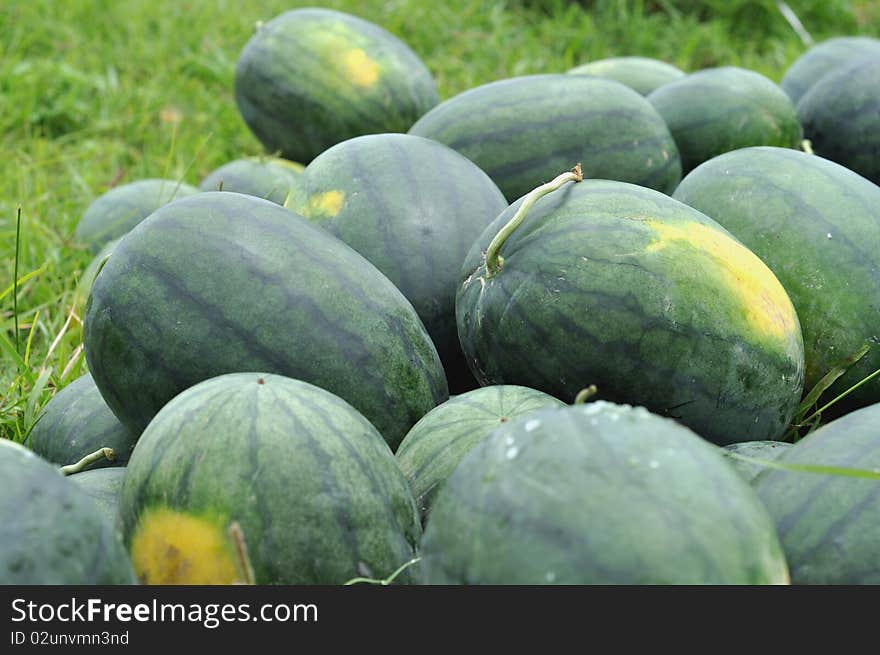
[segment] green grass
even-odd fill
[[[22,442],[47,401],[59,389],[85,372],[81,323],[84,307],[75,294],[77,280],[92,258],[86,247],[72,239],[76,222],[89,203],[112,186],[145,177],[169,177],[195,184],[207,173],[228,160],[262,151],[238,115],[232,92],[235,62],[255,23],[305,3],[276,0],[242,3],[225,0],[190,0],[186,3],[149,0],[5,0],[0,7],[0,368],[0,435]],[[405,40],[424,60],[435,75],[444,98],[478,84],[513,75],[563,71],[587,61],[613,55],[637,54],[664,59],[686,70],[728,64],[753,68],[777,81],[805,47],[770,0],[690,2],[683,0],[565,2],[550,0],[498,2],[387,0],[381,2],[327,1],[324,6],[347,11],[376,22]],[[817,41],[832,35],[858,33],[880,35],[880,7],[870,0],[788,0]],[[21,237],[16,258],[17,208],[21,207]],[[12,288],[16,264],[21,281],[15,294]]]

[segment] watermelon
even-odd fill
[[[75,231],[76,239],[89,245],[93,252],[97,253],[108,242],[123,236],[158,208],[177,198],[185,197],[198,193],[198,189],[180,181],[160,179],[143,179],[116,187],[100,196],[89,205],[78,222]]]
[[[501,246],[501,270],[487,270],[485,251],[494,237],[520,207],[516,202],[476,241],[465,262],[456,307],[460,339],[469,363],[481,384],[519,384],[533,387],[570,402],[581,388],[595,383],[604,399],[647,406],[651,411],[678,419],[700,435],[719,444],[777,438],[786,430],[802,392],[804,367],[802,338],[797,316],[786,293],[771,271],[752,253],[709,217],[658,192],[622,182],[587,180],[566,186],[538,200],[523,222]]]
[[[876,184],[880,184],[880,53],[872,57],[858,59],[835,69],[811,87],[800,100],[797,106],[798,117],[803,126],[805,137],[810,140],[814,153],[843,165],[867,178]]]
[[[126,472],[126,467],[115,467],[111,468],[99,468],[88,470],[68,476],[68,479],[76,484],[89,496],[93,499],[101,512],[111,524],[117,525],[119,510],[119,500],[121,488]]]
[[[124,238],[95,279],[85,315],[84,339],[87,362],[96,383],[111,409],[130,430],[140,433],[161,407],[183,390],[201,381],[225,373],[264,370],[302,379],[340,395],[362,412],[394,447],[421,416],[448,397],[447,385],[437,352],[415,310],[398,289],[369,262],[320,227],[270,201],[232,192],[204,192],[162,207]]]
[[[91,375],[87,373],[60,390],[47,404],[30,433],[28,444],[34,452],[47,460],[60,466],[72,464],[104,447],[112,448],[114,452],[114,461],[104,459],[89,465],[93,468],[125,465],[140,433],[130,431],[116,417],[103,399]]]
[[[583,64],[568,71],[569,74],[588,75],[614,80],[619,82],[646,96],[662,85],[685,76],[684,72],[678,68],[664,61],[640,56],[626,56],[602,59]]]
[[[839,474],[771,469],[760,474],[755,481],[755,489],[773,518],[790,566],[792,583],[829,585],[880,584],[880,480],[855,477]],[[880,403],[855,411],[829,423],[800,440],[778,458],[777,463],[790,466],[815,465],[880,472]]]
[[[786,451],[792,444],[780,441],[752,441],[726,445],[722,453],[727,455],[729,461],[745,479],[751,482],[767,467],[759,463],[751,462],[735,457],[738,455],[756,460],[773,461]]]
[[[307,163],[330,146],[353,137],[371,133],[404,132],[423,114],[439,102],[436,85],[427,67],[407,45],[377,25],[346,13],[319,8],[304,8],[286,12],[261,25],[240,54],[235,73],[235,98],[244,121],[269,152],[280,152],[286,159]]]
[[[300,164],[280,158],[270,157],[249,157],[234,160],[223,165],[208,174],[199,184],[199,189],[203,191],[231,191],[252,195],[269,200],[283,206],[296,186],[304,167]]]
[[[783,148],[747,148],[709,160],[686,177],[672,196],[714,218],[763,260],[779,279],[794,304],[803,331],[806,369],[805,386],[810,390],[831,370],[842,366],[866,344],[880,344],[880,187],[840,165],[817,156]],[[832,399],[880,367],[880,348],[874,347],[827,391]],[[835,411],[845,411],[880,401],[880,380],[861,387],[835,407]]]
[[[439,493],[425,527],[421,551],[424,582],[430,584],[787,584],[787,565],[772,521],[752,489],[712,446],[681,425],[642,409],[598,401],[584,405],[539,410],[506,423],[466,455]]]
[[[671,193],[680,179],[680,163],[676,146],[664,121],[641,95],[618,82],[587,76],[557,74],[524,76],[494,82],[468,90],[438,105],[412,126],[409,133],[444,143],[469,158],[488,174],[511,202],[557,174],[582,161],[586,177],[626,181]]]
[[[785,288],[796,309],[803,332],[805,348],[806,388],[811,390],[830,370],[841,366],[867,343],[875,346],[827,392],[832,399],[880,367],[880,287],[880,188],[844,167],[817,156],[788,149],[760,147],[731,152],[706,162],[683,180],[673,197],[714,218],[761,258],[769,266]],[[880,401],[880,380],[864,385],[834,408],[843,411]]]
[[[130,561],[119,535],[91,498],[74,483],[62,476],[56,468],[23,446],[5,439],[0,439],[0,478],[5,486],[0,500],[0,585],[103,585],[132,584],[136,582]]]
[[[476,385],[461,354],[455,322],[455,293],[460,267],[473,241],[509,205],[491,179],[468,159],[446,146],[420,137],[398,134],[360,136],[332,147],[310,163],[300,182],[301,193],[290,207],[331,232],[370,261],[399,288],[416,309],[436,347],[445,370],[452,394],[473,389]]]
[[[131,458],[122,488],[120,507],[124,535],[141,582],[153,584],[226,584],[247,580],[239,551],[243,543],[256,584],[340,584],[360,575],[386,577],[414,556],[421,529],[414,499],[389,447],[370,422],[342,399],[309,383],[259,372],[222,375],[189,388],[166,405],[149,425]],[[409,569],[397,581],[411,581]],[[238,525],[240,540],[230,536]]]
[[[396,455],[401,469],[408,479],[423,518],[427,514],[436,496],[451,473],[466,454],[490,435],[492,431],[516,417],[530,413],[544,407],[562,405],[561,401],[540,391],[516,385],[495,385],[481,388],[453,397],[429,412],[413,426],[399,446]]]
[[[650,94],[647,98],[667,123],[680,152],[683,172],[687,173],[704,161],[728,151],[746,147],[763,145],[796,148],[802,143],[802,133],[794,106],[785,93],[773,82],[759,73],[736,67],[729,66],[702,70],[662,86]]]
[[[817,82],[830,72],[853,59],[872,54],[880,56],[880,39],[863,36],[849,36],[829,39],[811,48],[794,62],[787,71],[781,82],[781,86],[791,99],[796,105],[803,95]]]

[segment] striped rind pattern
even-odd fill
[[[280,152],[283,157],[306,164],[327,148],[346,139],[369,133],[404,132],[423,114],[439,101],[436,85],[427,67],[406,44],[379,26],[346,13],[325,9],[305,8],[285,12],[264,24],[245,46],[238,59],[235,77],[235,97],[244,120],[269,152]],[[341,62],[345,61],[346,53],[352,53],[369,68],[367,79],[353,81]]]
[[[773,518],[790,566],[793,584],[830,584],[835,585],[880,584],[880,558],[877,553],[880,542],[880,482],[870,479],[788,470],[767,470],[755,479],[755,488]],[[880,471],[880,404],[874,404],[848,414],[816,430],[784,452],[777,460],[778,464],[811,465]]]
[[[584,405],[540,410],[506,423],[464,457],[439,494],[427,522],[421,550],[425,584],[784,584],[789,580],[786,564],[772,521],[751,488],[713,447],[679,424],[639,409],[599,401]]]
[[[773,82],[757,72],[737,67],[728,66],[699,71],[660,87],[650,94],[647,98],[667,123],[680,152],[683,173],[686,174],[701,163],[725,152],[751,146],[775,146],[797,148],[801,144],[802,132],[794,106],[786,94]]]
[[[474,245],[464,264],[457,302],[459,336],[470,366],[482,384],[518,384],[532,387],[570,402],[580,389],[595,383],[601,398],[646,406],[652,411],[678,419],[705,438],[721,443],[779,438],[788,425],[803,389],[803,343],[795,312],[778,281],[764,265],[710,218],[656,191],[618,182],[588,180],[568,185],[538,201],[500,251],[505,263],[498,274],[487,277],[483,254],[490,240],[518,207],[516,203],[496,220]],[[727,250],[709,249],[687,235],[711,234]],[[729,269],[728,254],[740,261],[737,270]],[[667,239],[662,233],[681,234],[681,239]],[[746,287],[746,277],[755,275],[753,287]],[[760,321],[746,319],[753,309]]]
[[[217,517],[220,529],[236,521],[242,530],[257,584],[340,584],[359,575],[385,577],[413,557],[422,532],[414,500],[390,449],[369,421],[342,399],[308,383],[270,374],[238,373],[215,377],[187,390],[163,408],[145,432],[128,466],[120,503],[124,536],[129,542],[146,511],[157,506],[193,516]],[[410,581],[412,572],[405,572],[399,581]]]
[[[880,367],[880,187],[831,160],[789,149],[762,147],[730,152],[704,163],[685,178],[672,197],[712,217],[758,255],[775,274],[790,296],[801,323],[805,348],[805,389],[811,389],[820,379],[867,344],[870,351],[828,390],[827,399],[835,397]],[[880,379],[859,388],[831,411],[839,412],[880,401]]]
[[[580,162],[586,177],[626,181],[671,193],[680,179],[680,163],[676,146],[664,121],[642,96],[619,82],[586,76],[557,74],[523,76],[486,84],[464,92],[440,104],[425,115],[408,132],[441,142],[465,155],[487,173],[511,202]]]
[[[201,381],[225,373],[261,370],[306,380],[343,397],[362,412],[394,447],[421,415],[448,397],[447,384],[437,353],[414,309],[395,286],[364,258],[318,226],[269,201],[231,192],[204,192],[165,206],[123,239],[95,280],[86,312],[84,334],[87,362],[101,393],[117,417],[132,430],[142,431],[160,408],[180,392]]]

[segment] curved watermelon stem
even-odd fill
[[[575,397],[573,403],[574,405],[583,404],[590,398],[596,394],[598,390],[596,385],[592,384],[587,387],[579,391]]]
[[[569,181],[578,182],[584,180],[580,162],[574,168],[558,176],[552,180],[536,188],[524,197],[522,203],[514,215],[507,224],[505,224],[492,240],[487,249],[485,259],[487,273],[490,277],[498,273],[503,266],[503,259],[500,255],[500,250],[508,238],[521,224],[531,208],[540,198],[556,190]]]
[[[255,576],[244,537],[243,531],[238,522],[232,522],[228,528],[229,535],[234,544],[242,578],[242,584],[249,585],[256,585]]]
[[[343,586],[349,586],[360,583],[365,583],[384,586],[390,585],[404,570],[417,563],[421,560],[421,557],[416,557],[411,559],[402,565],[386,578],[382,579],[378,579],[361,577],[356,577],[345,582]]]
[[[104,447],[88,455],[87,455],[77,462],[73,464],[67,465],[60,468],[60,472],[66,476],[81,472],[90,465],[105,458],[112,462],[115,458],[115,454],[112,448]]]

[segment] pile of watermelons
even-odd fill
[[[635,57],[593,62],[568,72],[499,80],[440,102],[432,74],[409,47],[377,25],[335,11],[301,8],[261,24],[238,58],[234,93],[243,119],[272,156],[231,161],[195,187],[169,180],[142,180],[115,188],[87,207],[75,234],[97,253],[85,279],[84,347],[90,372],[55,395],[23,446],[0,442],[2,554],[0,581],[7,583],[341,584],[358,579],[429,584],[880,583],[880,120],[880,40],[859,37],[835,38],[811,49],[790,68],[780,87],[756,72],[728,66],[687,74],[663,62]]]

